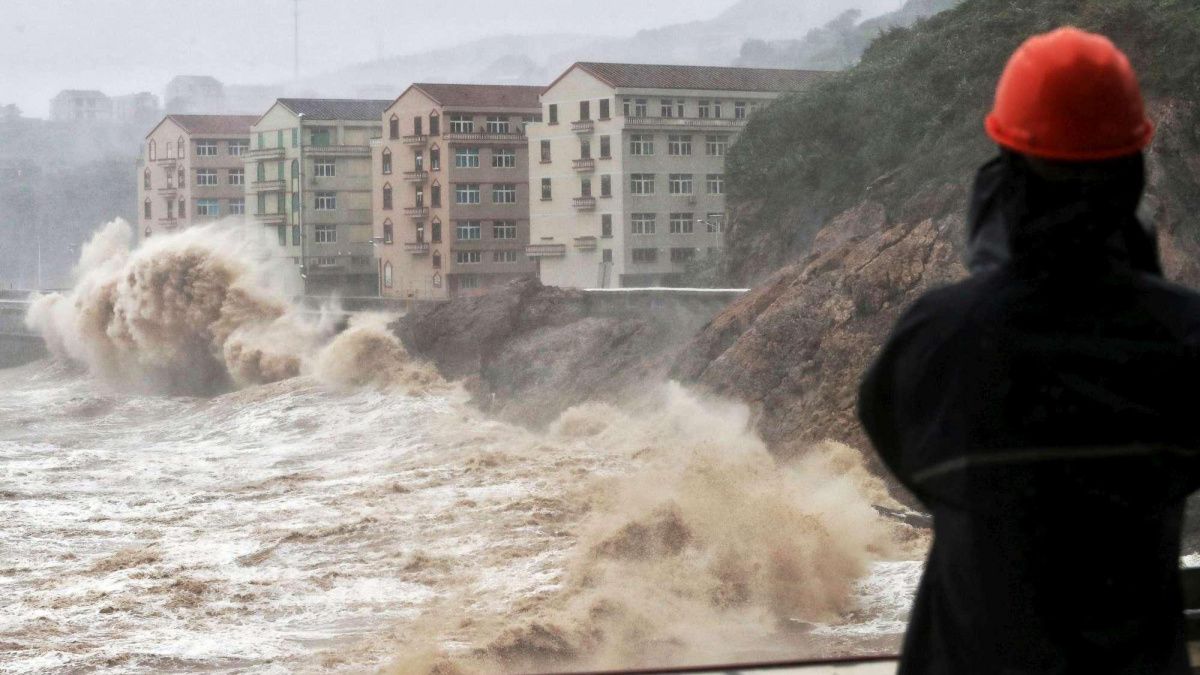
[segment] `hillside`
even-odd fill
[[[755,118],[730,153],[729,172],[733,223],[730,235],[729,280],[740,283],[760,280],[787,263],[807,255],[817,231],[839,214],[869,198],[884,207],[884,222],[942,215],[913,197],[945,185],[957,186],[962,197],[975,169],[994,151],[982,130],[982,120],[990,104],[996,80],[1009,54],[1026,36],[1068,23],[1105,33],[1126,50],[1140,71],[1147,96],[1163,105],[1174,102],[1186,108],[1184,126],[1196,117],[1190,105],[1200,97],[1200,54],[1190,48],[1200,33],[1200,6],[1183,0],[1015,0],[1003,3],[971,0],[908,28],[891,30],[870,45],[858,66],[799,95],[781,101]],[[1193,185],[1175,178],[1184,174],[1180,155],[1158,153],[1165,170],[1161,186],[1190,213],[1200,202]],[[949,212],[961,209],[962,199],[952,199],[939,206]],[[1196,139],[1189,136],[1183,139],[1191,151]]]

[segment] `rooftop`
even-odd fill
[[[774,92],[799,90],[823,77],[830,75],[831,71],[704,66],[578,62],[572,68],[578,67],[615,88],[675,89]]]
[[[86,90],[66,89],[59,92],[54,98],[56,99],[64,97],[83,97],[106,98],[108,97],[99,90]]]
[[[539,96],[545,88],[540,86],[465,84],[417,83],[412,86],[417,88],[442,105],[452,107],[507,108],[540,109]]]
[[[250,133],[251,127],[257,120],[258,116],[248,115],[213,115],[191,114],[171,114],[166,117],[174,121],[190,133],[213,134],[217,133],[240,134],[245,135]]]
[[[383,111],[392,104],[392,100],[360,99],[322,99],[300,98],[279,98],[278,102],[297,114],[302,114],[306,119],[323,120],[346,120],[379,121]]]

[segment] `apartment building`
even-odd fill
[[[251,148],[244,158],[246,178],[245,199],[253,218],[277,256],[293,264],[295,275],[288,284],[296,294],[357,296],[376,295],[378,270],[373,262],[371,140],[380,136],[382,111],[392,103],[387,100],[279,98],[251,127]]]
[[[55,121],[110,121],[113,116],[113,106],[110,98],[102,92],[97,90],[62,90],[50,100],[50,120]]]
[[[675,285],[696,258],[715,254],[722,247],[725,222],[725,153],[752,115],[782,93],[800,90],[827,74],[820,71],[580,62],[571,66],[541,94],[543,121],[528,128],[531,159],[530,182],[537,197],[531,201],[531,234],[527,254],[536,260],[540,279],[550,286],[593,288]]]
[[[529,240],[529,169],[526,125],[540,119],[539,87],[497,85],[413,84],[382,113],[384,136],[373,148],[375,230],[381,295],[417,299],[439,299],[474,294],[536,271],[525,250]]]
[[[245,179],[243,158],[249,147],[250,130],[256,116],[198,115],[167,115],[147,134],[138,163],[139,238],[144,239],[161,232],[168,232],[227,216],[239,216],[245,212]]]

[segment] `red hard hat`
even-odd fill
[[[1072,161],[1088,161],[1108,159],[1136,153],[1148,145],[1154,133],[1154,126],[1147,116],[1136,75],[1127,57],[1108,38],[1069,27],[1029,38],[1011,57],[997,87],[994,108],[985,121],[986,132],[997,144],[1020,153],[1041,158]]]

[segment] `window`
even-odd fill
[[[580,184],[580,197],[591,197],[592,195],[591,180],[588,178],[582,178]]]
[[[419,136],[423,135],[423,117],[419,116],[414,116],[413,121],[413,135]]]
[[[650,235],[655,234],[656,228],[656,214],[652,213],[633,213],[631,216],[631,233],[637,235]]]
[[[599,101],[599,119],[604,120],[610,119],[610,101],[607,97]]]
[[[630,137],[630,154],[636,156],[648,156],[654,154],[653,141],[653,136],[646,134],[632,134]]]
[[[283,129],[277,130],[276,143],[276,147],[280,148],[284,147],[284,138]]]
[[[435,269],[441,269],[441,257],[440,252],[434,251],[432,258],[432,267]],[[435,285],[439,284],[436,280],[438,278],[435,274]]]
[[[393,210],[393,189],[389,182],[382,187],[382,209],[387,210]]]
[[[579,106],[579,120],[583,121],[590,120],[590,101],[580,101]]]
[[[385,262],[383,269],[383,286],[390,289],[393,285],[393,265],[389,262]]]
[[[315,226],[315,243],[336,243],[336,226],[333,224],[319,224]]]
[[[315,202],[314,206],[316,210],[334,210],[337,208],[336,203],[336,192],[317,192],[315,195]]]
[[[299,128],[292,128],[290,133],[291,141],[291,147],[296,148],[299,144]]]
[[[256,182],[264,182],[266,179],[266,174],[265,163],[261,162],[256,164]]]
[[[492,190],[492,202],[499,204],[515,204],[517,201],[517,189],[515,184],[494,184]]]
[[[181,159],[185,158],[185,150],[186,144],[184,139],[181,135],[177,140],[176,146],[177,148],[177,157]]]
[[[653,248],[636,248],[632,250],[632,261],[635,263],[652,263],[657,261],[657,249]]]
[[[245,185],[245,180],[244,169],[238,168],[240,169],[230,169],[228,173],[228,185]]]
[[[442,239],[442,225],[441,221],[435,218],[431,224],[431,239],[432,243],[441,243]]]
[[[436,172],[440,170],[440,148],[435,146],[430,149],[430,170]]]
[[[310,139],[310,143],[312,146],[321,147],[329,146],[331,143],[331,131],[327,128],[314,128],[311,133]]]
[[[623,112],[626,117],[646,117],[648,114],[648,99],[644,98],[631,98],[627,97],[623,99]]]
[[[196,216],[205,216],[216,217],[220,215],[219,200],[215,199],[198,199],[196,202]]]
[[[286,214],[286,195],[283,191],[275,193],[276,199],[276,208],[275,213],[280,214]]]
[[[217,156],[218,150],[216,141],[196,141],[196,156]]]
[[[228,201],[228,210],[231,215],[245,215],[245,202],[244,198],[235,198]]]
[[[151,173],[149,168],[145,168],[143,175],[143,188],[147,190],[151,189]]]
[[[394,140],[399,138],[399,120],[397,116],[393,114],[389,120],[389,138]],[[420,117],[416,118],[416,123],[420,124]]]
[[[457,264],[477,264],[482,262],[482,251],[455,251],[455,260]]]
[[[723,213],[707,213],[705,221],[707,231],[710,233],[719,233],[724,231],[724,220],[725,218]]]
[[[611,138],[607,135],[600,136],[600,159],[606,159],[611,158]]]
[[[425,228],[424,223],[418,222],[414,224],[415,234],[415,241],[418,243],[425,243]],[[391,225],[390,219],[389,221],[385,221],[385,228]]]
[[[541,183],[541,198],[544,202],[552,199],[552,191],[551,178],[542,178]]]
[[[315,265],[319,267],[332,267],[337,265],[336,256],[320,256],[315,258]]]
[[[516,149],[495,149],[492,154],[492,168],[516,168]]]
[[[431,208],[441,208],[441,185],[435,181],[435,183],[431,185]]]
[[[229,141],[227,145],[227,151],[229,155],[236,156],[242,156],[249,150],[249,142],[238,140],[236,141]]]
[[[540,159],[541,163],[551,163],[551,145],[549,140],[542,140],[540,143]]]
[[[660,116],[666,118],[673,117],[674,111],[674,99],[661,99],[660,104]]]
[[[148,198],[144,200],[143,209],[143,216],[146,220],[152,218],[152,205],[151,200]]]
[[[451,133],[469,134],[474,132],[473,117],[463,114],[452,114],[450,117],[450,127]]]
[[[186,182],[185,178],[186,174],[184,168],[180,167],[177,174],[178,178],[178,187],[182,188],[185,186]]]
[[[613,236],[612,231],[612,214],[603,214],[601,217],[601,238],[610,238]]]
[[[285,168],[285,163],[282,159],[276,162],[276,174],[277,180],[282,181],[286,179]]]
[[[735,119],[745,119],[747,116],[747,106],[745,101],[735,101],[734,106],[734,115]]]
[[[151,140],[148,145],[148,158],[152,161],[156,160],[156,142],[153,140]]]
[[[196,169],[196,186],[215,186],[218,184],[217,171],[214,169]]]
[[[287,225],[278,225],[276,228],[277,235],[278,245],[282,247],[287,247]]]
[[[481,240],[481,221],[456,221],[456,240],[462,241]]]
[[[670,248],[670,260],[674,263],[686,263],[694,260],[695,258],[696,248]]]
[[[728,148],[728,137],[721,135],[707,135],[705,144],[706,148],[706,154],[709,156],[725,156]]]
[[[385,148],[382,153],[381,158],[381,172],[385,175],[390,175],[392,172],[392,154],[390,149]],[[418,166],[418,171],[420,170]]]
[[[518,252],[515,250],[498,250],[493,252],[493,263],[514,263],[518,262]]]
[[[693,194],[693,174],[669,174],[669,194],[676,195],[689,195]]]
[[[701,118],[709,118],[711,113],[710,104],[712,103],[708,100],[700,100],[698,106],[698,116]]]
[[[713,100],[713,118],[722,118],[722,102],[719,100]]]
[[[478,168],[480,165],[479,148],[458,148],[455,152],[455,168]]]
[[[517,238],[517,230],[515,221],[495,221],[493,225],[493,238],[499,240],[511,240]]]
[[[424,154],[420,151],[414,152],[414,172],[424,172]],[[390,173],[391,164],[389,159],[387,167]],[[387,152],[388,157],[390,158],[390,152]]]
[[[553,125],[558,125],[558,108],[557,104],[549,104],[548,109],[548,124]]]
[[[387,245],[393,244],[394,230],[394,225],[390,219],[386,219],[383,223],[383,243]]]
[[[181,198],[178,201],[178,208],[177,213],[179,218],[185,218],[186,216],[185,200]]]
[[[261,192],[257,194],[257,207],[256,214],[261,215],[266,215],[266,193]]]
[[[166,219],[174,219],[174,201],[169,199],[166,202]]]
[[[455,203],[462,205],[472,205],[481,203],[480,187],[479,184],[455,184]]]
[[[654,174],[642,173],[631,174],[631,194],[638,195],[653,195],[655,191],[654,188]]]
[[[590,141],[585,139],[580,139],[580,159],[591,159],[591,148]]]
[[[440,135],[440,118],[436,112],[430,114],[429,119],[429,135],[436,136]]]
[[[301,246],[301,227],[298,225],[291,225],[292,235],[292,246]]]
[[[669,232],[672,234],[689,234],[693,232],[693,224],[694,218],[692,213],[670,213]]]
[[[600,197],[611,197],[612,193],[611,188],[611,176],[607,175],[601,175],[601,184]]]
[[[725,180],[723,174],[708,174],[706,177],[706,189],[708,194],[715,195],[723,195],[725,191]]]
[[[692,154],[692,137],[689,135],[668,135],[668,154],[672,156],[687,156]]]
[[[474,275],[462,275],[458,277],[458,288],[461,290],[468,290],[480,288],[480,280],[478,276]]]
[[[293,192],[291,202],[291,209],[294,214],[298,213],[300,209],[300,194],[297,192]]]
[[[331,159],[323,159],[314,161],[314,174],[318,177],[331,177],[335,176],[335,162]]]
[[[414,207],[421,208],[425,206],[424,197],[424,189],[421,187],[416,187],[415,190]]]
[[[496,134],[508,134],[510,131],[510,126],[508,118],[501,116],[488,116],[486,120],[486,127],[487,133]]]
[[[611,264],[613,261],[612,249],[602,249],[602,263],[607,263]]]

